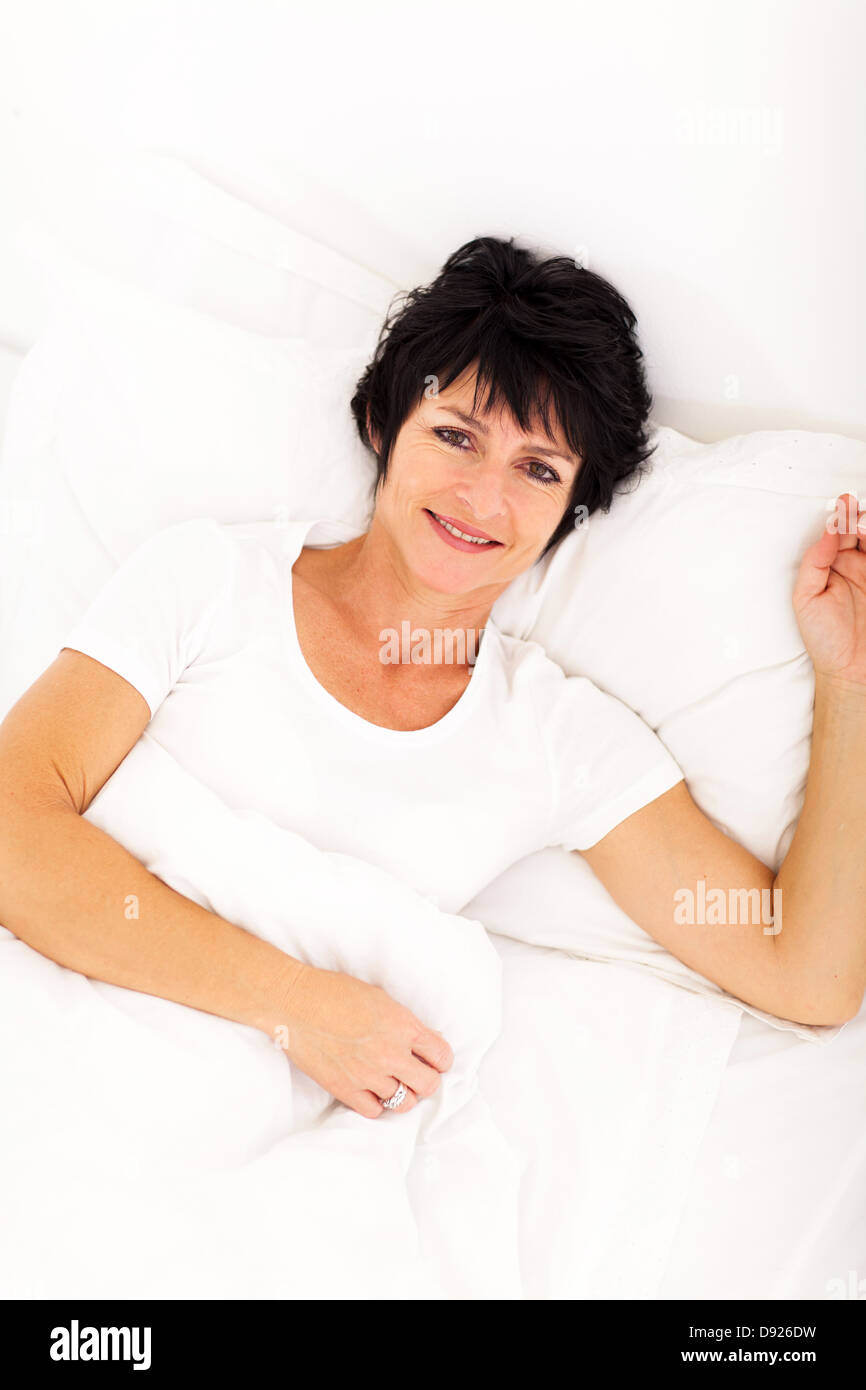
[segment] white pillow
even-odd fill
[[[717,825],[776,871],[786,854],[802,804],[809,758],[814,681],[790,598],[803,550],[820,535],[836,497],[846,491],[866,497],[866,444],[842,436],[792,431],[759,432],[705,445],[660,426],[648,475],[617,496],[609,512],[591,516],[548,557],[513,585],[493,609],[497,622],[516,635],[537,640],[569,674],[582,674],[632,707],[653,727],[683,769],[692,797]],[[495,931],[590,957],[646,964],[686,987],[719,990],[659,946],[617,906],[580,857],[551,849],[515,865],[466,909]],[[839,1030],[801,1027],[802,1036],[828,1038]]]
[[[434,267],[363,209],[282,158],[277,166],[264,153],[246,153],[240,167],[225,160],[202,167],[198,160],[144,149],[131,152],[64,150],[62,166],[51,144],[40,149],[38,168],[51,167],[51,178],[34,177],[28,190],[31,218],[13,231],[19,253],[36,264],[41,274],[65,285],[73,262],[223,322],[269,336],[300,336],[306,341],[340,347],[357,347],[372,325],[378,326],[390,298],[402,284],[421,283]]]
[[[62,637],[116,565],[145,537],[169,523],[204,515],[236,523],[312,517],[333,505],[339,518],[361,531],[368,515],[376,466],[357,436],[348,403],[354,384],[368,359],[370,342],[355,348],[326,348],[300,339],[265,336],[233,326],[79,267],[47,331],[26,359],[12,390],[0,472],[0,501],[6,521],[0,573],[0,715],[53,658]]]

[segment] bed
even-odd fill
[[[234,1113],[197,1041],[219,1021],[64,972],[0,929],[4,1004],[2,1181],[20,1198],[2,1217],[5,1297],[301,1297],[306,1295],[524,1299],[837,1298],[866,1297],[866,1011],[840,1029],[800,1025],[743,1005],[669,955],[618,909],[579,858],[548,850],[513,867],[466,908],[466,919],[483,925],[501,985],[502,1024],[477,1066],[478,1150],[467,1123],[407,1152],[378,1286],[353,1247],[340,1266],[289,1272],[274,1231],[288,1231],[290,1206],[267,1228],[285,1184],[323,1181],[315,1163],[332,1163],[333,1227],[369,1196],[371,1154],[329,1148],[286,1159],[276,1121],[281,1081],[230,1025],[215,1030],[238,1066]],[[370,464],[352,433],[347,398],[393,293],[437,269],[358,222],[356,259],[337,199],[299,181],[281,201],[171,155],[149,155],[105,182],[80,228],[29,227],[27,246],[53,279],[55,312],[13,381],[0,468],[0,499],[8,522],[0,568],[0,715],[50,661],[89,600],[136,544],[164,525],[206,514],[229,525],[271,527],[321,511],[359,531],[369,511]],[[866,491],[866,446],[843,435],[768,430],[704,445],[654,420],[656,448],[649,474],[502,596],[495,616],[507,631],[539,641],[568,672],[585,674],[638,711],[672,750],[704,812],[769,864],[781,863],[797,821],[807,766],[813,678],[789,605],[795,564],[839,491]],[[207,1148],[180,1122],[180,1101],[147,1081],[150,1048],[167,1078],[183,1054]],[[81,1096],[114,1117],[118,1146],[100,1171],[76,1106]],[[174,1167],[147,1176],[141,1158],[153,1133],[175,1133]],[[272,1088],[239,1138],[237,1120],[259,1065]],[[64,1018],[63,1087],[44,1034]],[[125,1071],[99,1040],[108,1020],[121,1030]],[[136,1254],[116,1236],[118,1209],[136,1223]],[[138,1111],[117,1097],[129,1075],[143,1088]],[[57,1182],[56,1145],[77,1156],[69,1177]],[[138,1187],[118,1170],[134,1151]],[[485,1202],[484,1153],[496,1167]],[[484,1249],[473,1254],[469,1205]]]

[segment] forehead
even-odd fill
[[[577,460],[570,449],[557,414],[552,397],[548,405],[550,434],[548,434],[542,414],[538,411],[527,429],[523,430],[504,399],[491,408],[487,403],[489,388],[488,382],[478,388],[478,399],[475,398],[477,376],[474,368],[467,370],[449,386],[440,388],[424,402],[434,408],[438,406],[443,414],[454,415],[468,426],[483,427],[483,432],[490,433],[498,429],[516,433],[528,440],[539,450],[545,445],[545,452],[553,452],[549,446],[555,444],[557,456],[576,464]]]

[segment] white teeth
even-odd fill
[[[467,535],[438,515],[434,513],[438,522],[447,530],[457,537],[471,543],[485,545],[493,543],[483,538]]]

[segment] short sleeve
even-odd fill
[[[542,713],[554,783],[554,843],[570,850],[588,850],[625,819],[682,780],[685,775],[660,739],[636,712],[615,697],[604,692],[585,676],[566,677],[557,667],[559,679],[547,682],[548,709]]]
[[[61,646],[80,651],[118,673],[141,693],[153,715],[184,671],[201,653],[215,610],[226,595],[232,576],[232,550],[221,524],[211,519],[197,519],[169,525],[144,540],[120,565],[67,635]]]

